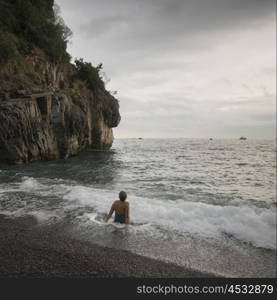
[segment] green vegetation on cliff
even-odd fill
[[[68,40],[71,34],[70,29],[64,24],[63,20],[58,13],[58,7],[54,5],[54,0],[0,0],[0,64],[4,64],[10,59],[15,59],[22,55],[28,55],[34,47],[38,48],[44,51],[51,61],[56,62],[69,61],[70,57],[66,51]]]
[[[59,8],[54,2],[54,0],[0,0],[0,80],[2,83],[0,86],[0,99],[1,97],[1,91],[7,92],[10,88],[27,90],[31,87],[35,86],[39,87],[43,90],[55,85],[53,76],[50,71],[46,66],[47,63],[56,66],[56,70],[63,71],[63,84],[56,83],[61,88],[65,88],[65,82],[67,82],[67,86],[82,86],[94,92],[106,88],[102,76],[102,63],[95,67],[89,62],[85,62],[82,58],[75,60],[75,64],[70,64],[70,56],[67,51],[68,40],[72,34],[71,30],[66,26],[60,14]],[[39,57],[40,63],[34,58]]]
[[[104,83],[99,73],[101,73],[100,72],[102,68],[102,64],[99,64],[97,67],[93,67],[91,63],[87,62],[86,62],[81,58],[80,60],[76,59],[75,62],[75,66],[77,73],[77,78],[78,78],[85,82],[87,88],[93,91],[94,91],[98,88],[104,88]]]

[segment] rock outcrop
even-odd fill
[[[119,105],[117,100],[104,88],[99,88],[94,91],[89,90],[80,81],[74,82],[71,78],[71,71],[59,66],[52,66],[45,60],[35,56],[26,58],[25,63],[32,67],[35,72],[27,74],[24,72],[18,77],[18,71],[11,67],[0,74],[1,83],[0,90],[0,162],[19,164],[37,160],[49,160],[69,157],[89,148],[96,149],[108,149],[113,143],[113,135],[112,128],[117,126],[120,122]],[[32,78],[25,79],[32,74]]]
[[[28,0],[20,1],[0,0],[0,7],[0,162],[19,164],[37,160],[49,160],[69,157],[89,148],[98,149],[108,149],[113,144],[113,134],[112,129],[120,123],[119,105],[117,100],[105,88],[105,84],[101,75],[102,63],[95,67],[81,59],[76,59],[73,64],[66,48],[71,31],[65,24],[58,12],[59,10],[52,0],[42,0],[36,1]]]
[[[96,149],[106,149],[112,146],[113,140],[113,133],[111,128],[117,126],[120,120],[117,100],[111,96],[108,92],[103,92],[103,98],[97,99],[92,98],[87,98],[81,95],[70,96],[60,92],[50,92],[39,94],[31,94],[29,97],[5,100],[0,103],[0,160],[5,162],[18,164],[38,160],[49,160],[53,159],[66,158],[90,147]]]

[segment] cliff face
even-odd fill
[[[74,102],[74,98],[61,92],[49,93],[30,95],[30,98],[20,98],[2,102],[0,106],[0,155],[1,161],[12,163],[24,163],[36,160],[49,160],[53,159],[66,158],[90,147],[96,149],[106,149],[112,146],[113,140],[113,133],[111,128],[117,125],[119,121],[118,106],[116,100],[106,95],[109,104],[94,104],[89,101],[95,99],[81,98],[82,107]]]
[[[42,72],[46,86],[38,85],[29,86],[29,90],[16,89],[16,83],[10,84],[14,79],[6,81],[6,85],[12,85],[2,93],[2,98],[0,101],[0,161],[19,164],[37,160],[49,160],[53,159],[66,158],[88,148],[99,149],[108,149],[113,144],[113,136],[112,127],[116,127],[120,123],[120,118],[118,101],[108,92],[104,89],[99,89],[94,93],[84,87],[78,88],[70,87],[71,82],[65,80],[63,72],[57,70],[57,68],[50,68]],[[40,92],[34,92],[34,90],[40,90]]]
[[[66,158],[88,148],[97,149],[108,149],[113,144],[113,135],[112,128],[117,126],[120,121],[119,106],[118,101],[102,86],[93,91],[88,89],[82,81],[73,80],[74,71],[71,64],[51,64],[41,52],[37,51],[22,60],[20,64],[12,62],[8,64],[0,72],[0,161],[15,164],[25,163],[37,160],[48,160]]]

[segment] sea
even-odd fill
[[[103,151],[90,150],[65,160],[34,162],[24,165],[0,165],[0,213],[12,218],[31,215],[37,219],[39,226],[62,224],[63,229],[74,238],[84,240],[107,247],[127,250],[134,253],[179,265],[187,268],[228,277],[276,277],[276,140],[204,139],[116,139],[111,149]],[[112,219],[107,224],[104,219],[114,200],[118,200],[118,193],[122,190],[127,191],[132,225],[115,224]]]

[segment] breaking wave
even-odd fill
[[[276,249],[276,207],[266,208],[242,204],[234,206],[228,205],[223,206],[210,204],[201,202],[193,202],[181,200],[169,200],[153,199],[129,195],[128,202],[129,200],[131,211],[131,217],[136,223],[145,224],[149,224],[153,228],[157,228],[168,231],[173,231],[179,234],[183,234],[198,235],[206,237],[211,237],[219,239],[222,235],[226,234],[244,242],[250,243],[257,247]],[[117,191],[97,189],[88,186],[65,183],[60,183],[55,180],[37,180],[31,177],[23,177],[22,182],[14,184],[12,187],[2,187],[0,195],[1,212],[12,215],[27,214],[33,214],[40,220],[45,220],[54,216],[64,217],[69,210],[80,209],[89,216],[90,208],[94,212],[91,216],[91,220],[95,219],[95,214],[100,215],[107,213],[113,200],[117,199]],[[4,200],[6,194],[16,193],[22,193],[22,196],[16,199],[23,204],[13,208],[15,202],[11,201],[10,207]],[[32,195],[36,200],[29,203],[25,200],[28,195]],[[47,199],[55,197],[55,200],[52,209]],[[46,201],[48,206],[43,207]]]

